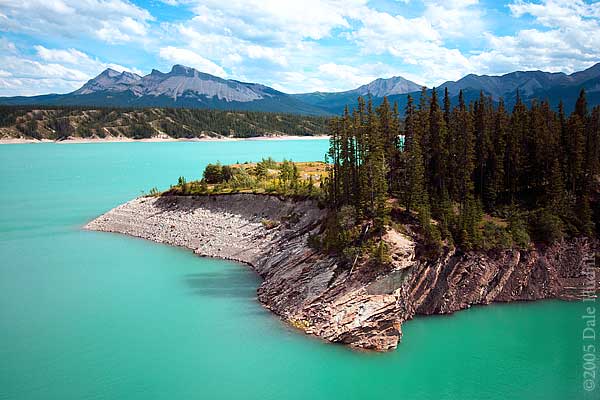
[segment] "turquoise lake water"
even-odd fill
[[[453,315],[418,318],[405,324],[403,341],[395,352],[381,354],[358,352],[299,334],[279,321],[255,300],[259,278],[244,265],[194,256],[190,251],[114,234],[81,231],[82,224],[154,186],[164,190],[182,174],[189,179],[198,178],[206,162],[241,162],[270,156],[298,161],[322,159],[328,144],[326,140],[280,141],[2,145],[0,151],[0,399],[329,399],[559,399],[598,399],[598,393],[585,393],[582,387],[582,303],[553,301],[476,307]]]

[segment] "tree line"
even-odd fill
[[[330,147],[327,157],[331,165],[327,191],[327,204],[335,210],[351,207],[358,221],[372,221],[373,232],[383,233],[393,207],[401,207],[404,212],[418,216],[426,239],[437,250],[441,241],[467,250],[480,247],[527,245],[531,241],[553,242],[565,236],[592,235],[597,234],[598,216],[597,186],[600,169],[600,105],[588,110],[584,89],[580,94],[573,112],[566,116],[562,102],[556,112],[547,101],[533,101],[528,108],[518,95],[513,110],[507,110],[501,98],[497,104],[482,92],[476,101],[466,104],[461,90],[458,105],[452,107],[446,89],[441,100],[435,88],[430,96],[424,88],[417,104],[409,94],[403,120],[396,104],[390,105],[387,99],[375,109],[370,99],[359,98],[357,106],[350,112],[347,107],[343,116],[332,119],[329,125]]]

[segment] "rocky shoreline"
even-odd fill
[[[585,272],[599,248],[597,240],[575,239],[525,251],[508,250],[487,254],[478,252],[462,253],[448,250],[435,261],[423,261],[418,258],[418,238],[390,230],[384,237],[392,253],[392,266],[383,271],[365,271],[359,267],[351,269],[341,265],[335,257],[317,252],[308,246],[309,236],[318,232],[325,213],[311,200],[297,201],[265,195],[233,194],[206,196],[171,196],[139,198],[117,207],[87,224],[85,229],[120,233],[190,249],[199,255],[233,260],[249,264],[264,280],[258,290],[258,299],[266,307],[292,325],[308,333],[332,342],[344,343],[353,347],[383,351],[395,348],[402,336],[401,324],[418,313],[424,315],[450,313],[478,304],[551,298],[577,299],[589,285],[589,277]],[[596,288],[600,287],[600,270],[594,265]]]

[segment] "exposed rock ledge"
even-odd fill
[[[324,213],[311,201],[283,200],[273,196],[245,194],[219,196],[139,198],[119,206],[89,223],[86,228],[91,230],[116,232],[191,249],[197,254],[239,261],[249,264],[264,280],[258,290],[258,299],[268,308],[296,327],[332,342],[339,342],[356,347],[383,351],[395,348],[401,337],[401,324],[416,314],[450,313],[478,304],[548,298],[572,299],[582,295],[582,288],[591,287],[585,272],[599,246],[596,241],[577,239],[527,251],[505,251],[492,255],[477,253],[460,254],[449,252],[434,262],[420,262],[415,257],[414,239],[392,230],[385,237],[393,252],[394,267],[368,277],[356,270],[339,267],[335,258],[314,252],[307,244],[308,235],[317,231]],[[600,271],[595,267],[596,275],[592,282],[599,288]]]

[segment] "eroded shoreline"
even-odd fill
[[[417,314],[425,315],[450,313],[478,304],[550,298],[575,299],[586,278],[582,274],[585,261],[597,251],[598,243],[587,239],[577,239],[527,251],[507,250],[495,254],[447,252],[437,260],[423,261],[416,256],[418,245],[414,238],[391,230],[384,238],[391,247],[393,262],[391,267],[383,271],[350,270],[332,256],[319,253],[308,246],[308,236],[319,231],[320,221],[325,214],[312,200],[296,201],[266,195],[234,194],[206,196],[173,196],[138,198],[117,207],[87,224],[86,229],[120,233],[187,248],[199,255],[238,261],[249,265],[264,279],[258,290],[258,299],[266,307],[292,325],[308,333],[332,342],[340,342],[354,347],[383,351],[395,348],[401,338],[401,324]]]

